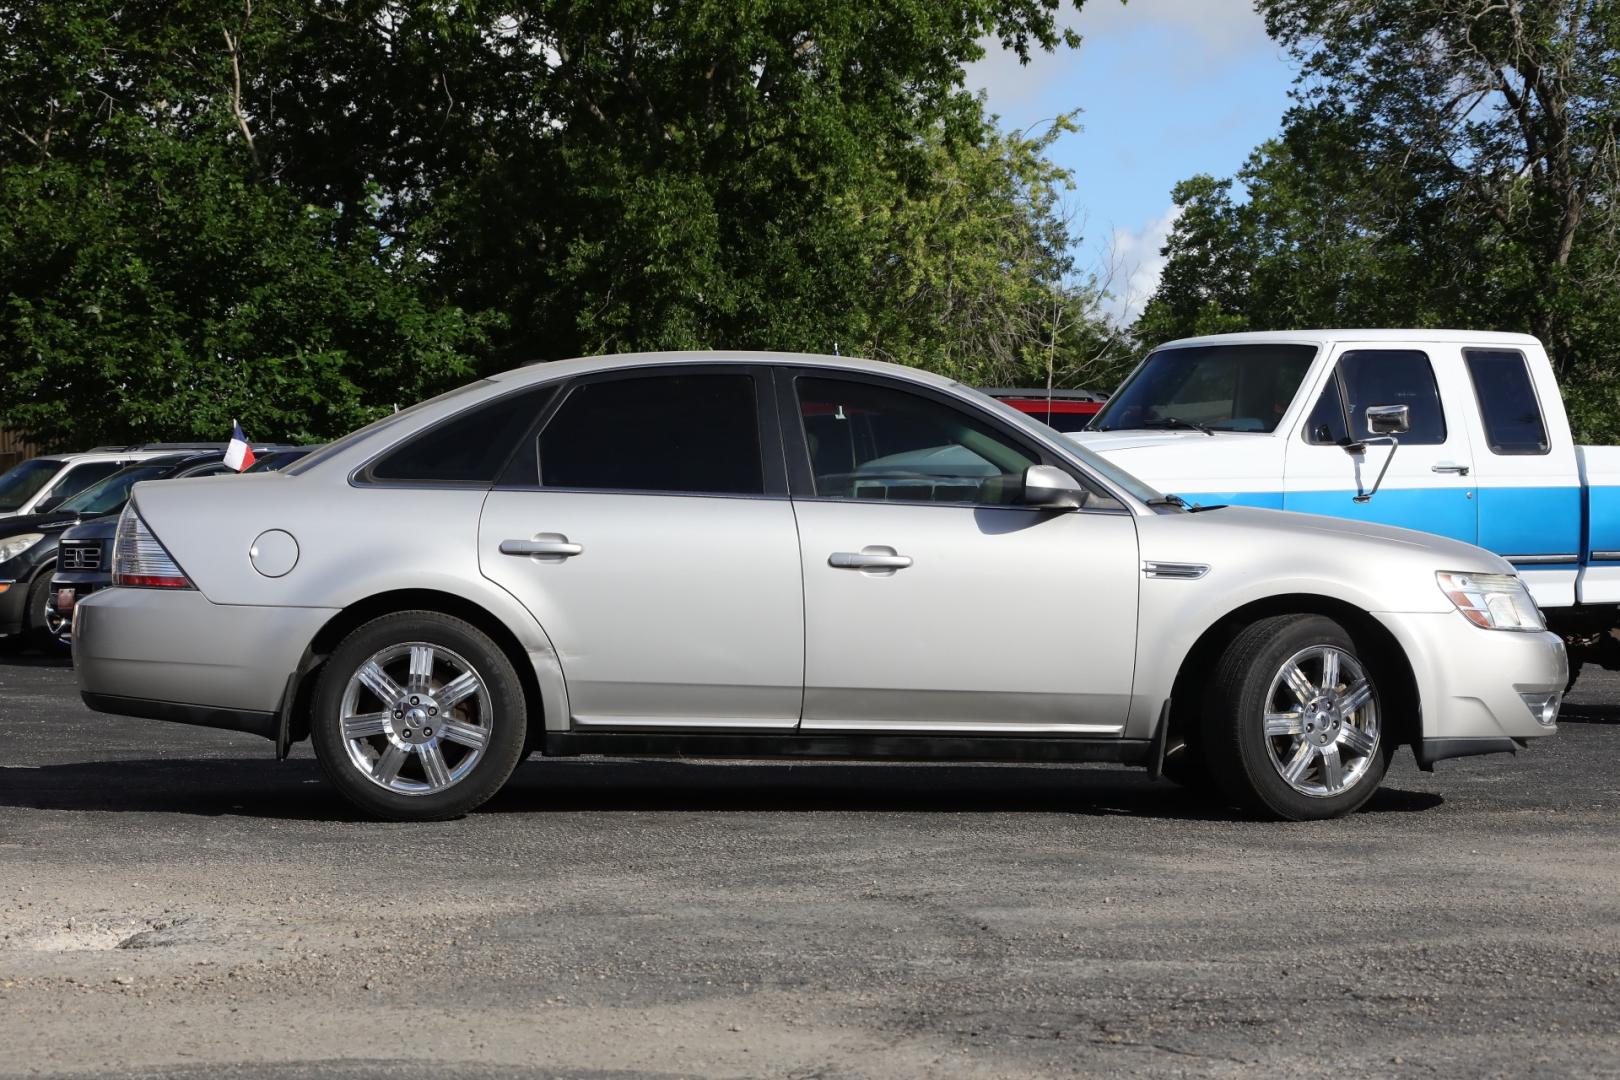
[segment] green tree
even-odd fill
[[[322,437],[468,376],[526,361],[608,350],[703,347],[870,350],[977,378],[981,348],[1028,369],[1036,340],[1055,358],[1092,348],[1084,291],[1064,267],[1056,175],[1040,158],[1042,142],[998,135],[962,79],[987,36],[1022,54],[1075,42],[1054,21],[1060,0],[774,0],[770,3],[532,0],[472,4],[447,0],[0,0],[0,420],[60,445],[123,437],[217,436],[235,415],[258,437]],[[974,221],[969,191],[990,199],[993,221]],[[933,261],[896,271],[898,258]],[[1016,332],[995,327],[1021,312]],[[924,207],[950,210],[932,224]]]
[[[1268,329],[1315,325],[1446,326],[1533,332],[1547,342],[1584,437],[1617,434],[1614,363],[1620,327],[1620,149],[1620,11],[1585,0],[1424,0],[1260,0],[1271,32],[1300,61],[1301,77],[1280,137],[1258,148],[1237,176],[1248,197],[1233,200],[1230,183],[1197,177],[1175,191],[1184,211],[1166,249],[1171,259],[1162,283],[1133,330],[1144,343],[1211,329]]]

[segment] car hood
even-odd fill
[[[79,524],[72,526],[62,533],[61,539],[72,540],[106,539],[115,536],[121,514],[108,514],[85,519]]]
[[[0,539],[32,532],[52,533],[61,531],[77,524],[85,519],[76,514],[64,512],[13,516],[0,519]]]
[[[1266,432],[1217,432],[1209,434],[1189,429],[1123,429],[1110,431],[1089,430],[1064,434],[1068,438],[1099,454],[1110,455],[1116,451],[1174,447],[1181,450],[1194,449],[1204,450],[1219,445],[1251,443],[1258,438],[1268,437]]]

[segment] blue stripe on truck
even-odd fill
[[[1242,505],[1295,511],[1414,529],[1472,542],[1504,555],[1567,554],[1589,551],[1582,543],[1582,489],[1577,487],[1467,488],[1385,488],[1366,503],[1355,503],[1350,492],[1339,490],[1292,492],[1180,492],[1182,498],[1195,505]],[[1590,489],[1591,549],[1620,551],[1620,487]]]

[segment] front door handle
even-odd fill
[[[584,551],[583,545],[567,541],[566,537],[554,534],[544,534],[534,540],[511,539],[503,540],[499,545],[499,553],[516,556],[539,556],[572,557],[580,554]]]
[[[891,549],[879,549],[867,548],[860,552],[834,552],[829,556],[828,564],[834,568],[887,570],[892,571],[910,567],[913,562],[911,557],[898,554]]]
[[[1470,466],[1448,462],[1440,462],[1431,466],[1431,472],[1438,473],[1453,474],[1467,477],[1470,471]]]

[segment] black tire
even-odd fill
[[[1241,630],[1216,662],[1203,705],[1201,749],[1213,780],[1235,805],[1263,815],[1286,820],[1315,820],[1347,815],[1363,805],[1378,788],[1397,743],[1382,712],[1378,691],[1379,671],[1358,650],[1353,637],[1335,621],[1319,615],[1294,614],[1265,618]],[[1350,753],[1361,770],[1359,777],[1335,794],[1305,794],[1283,777],[1283,767],[1272,759],[1279,743],[1289,741],[1291,750],[1307,739],[1306,733],[1268,737],[1265,728],[1274,683],[1292,657],[1327,647],[1362,668],[1370,691],[1371,715],[1379,721],[1376,743],[1369,752],[1358,754],[1347,744],[1333,743],[1333,761],[1340,762],[1342,754]],[[1326,765],[1306,752],[1300,758],[1311,762],[1300,782],[1328,788]],[[1299,707],[1300,723],[1317,722],[1308,707]],[[1332,720],[1335,735],[1348,724],[1338,717]],[[1324,727],[1317,738],[1329,738]],[[1347,769],[1340,782],[1350,781]]]
[[[66,647],[47,627],[46,610],[49,597],[52,574],[54,567],[48,566],[37,574],[29,589],[24,615],[24,624],[20,635],[23,644],[50,655],[60,655],[66,651]]]
[[[504,652],[480,630],[465,621],[437,612],[418,610],[384,615],[361,626],[344,638],[324,665],[314,695],[310,725],[311,740],[323,773],[344,796],[370,816],[393,821],[440,821],[461,817],[494,796],[510,777],[522,754],[528,723],[526,701],[518,675]],[[410,795],[381,786],[356,764],[342,730],[343,703],[351,679],[372,658],[392,648],[420,642],[466,662],[483,684],[490,715],[478,717],[477,723],[487,726],[486,741],[467,773],[442,790]],[[395,736],[381,733],[366,744],[380,746],[379,757]]]

